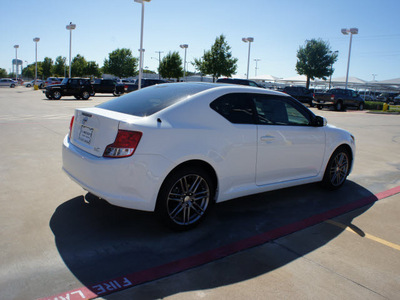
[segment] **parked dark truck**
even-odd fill
[[[338,111],[342,111],[349,107],[355,107],[360,110],[364,110],[364,101],[354,90],[346,89],[341,89],[335,88],[337,89],[331,89],[324,93],[316,93],[313,95],[314,99],[314,103],[318,109],[322,109],[324,107],[334,107],[334,109]]]
[[[90,79],[84,78],[64,78],[60,84],[51,85],[46,87],[47,88],[43,91],[48,99],[59,100],[63,96],[73,96],[78,99],[88,100],[93,92],[93,88],[91,84]]]
[[[109,79],[95,79],[94,83],[92,83],[93,89],[94,91],[92,95],[96,93],[111,93],[115,96],[120,96],[118,95],[124,94],[125,90],[124,91],[124,86],[125,85],[116,83],[116,81]]]

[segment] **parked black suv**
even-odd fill
[[[115,80],[109,79],[95,79],[95,80],[92,84],[94,92],[93,91],[92,97],[96,93],[111,93],[115,96],[120,96],[118,95],[124,94],[124,84],[117,84]]]
[[[223,83],[236,84],[250,86],[256,87],[263,88],[262,86],[253,81],[245,79],[241,79],[225,78],[221,78],[216,81],[218,83]]]
[[[303,103],[308,103],[311,107],[315,106],[313,104],[313,93],[308,89],[304,87],[298,86],[288,86],[283,89],[283,92],[291,96],[299,101]]]
[[[77,99],[81,99],[86,100],[90,98],[94,91],[93,90],[90,79],[84,78],[64,78],[61,84],[57,84],[45,87],[47,89],[43,91],[48,99],[59,100],[63,96],[73,96]]]

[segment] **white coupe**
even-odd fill
[[[191,228],[203,220],[212,204],[247,195],[315,182],[320,182],[329,189],[337,189],[343,185],[352,168],[355,152],[355,138],[347,131],[328,125],[325,119],[315,115],[306,107],[286,94],[257,88],[222,84],[200,83],[171,83],[153,86],[110,100],[92,108],[76,109],[70,125],[70,131],[63,141],[63,170],[85,190],[117,206],[146,211],[153,211],[171,227],[182,230]]]

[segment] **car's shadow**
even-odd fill
[[[154,214],[115,207],[99,199],[88,202],[81,196],[68,200],[57,208],[50,221],[50,227],[54,234],[57,248],[64,262],[80,282],[87,286],[125,275],[149,269],[247,239],[278,228],[333,211],[362,199],[374,199],[372,193],[354,182],[349,181],[338,191],[328,192],[313,184],[249,196],[233,200],[216,205],[203,223],[193,230],[185,232],[174,232],[157,223]],[[206,289],[231,284],[255,277],[280,267],[324,245],[344,230],[333,225],[330,230],[313,238],[311,243],[300,245],[301,250],[298,255],[280,255],[280,250],[271,253],[271,264],[258,264],[256,259],[247,262],[246,272],[242,272],[233,266],[226,270],[226,275],[212,280],[199,280],[181,283],[178,289],[175,285],[152,292],[151,298],[161,298],[183,291],[197,289]],[[372,204],[365,206],[346,216],[342,222],[349,225],[353,218],[367,210]]]

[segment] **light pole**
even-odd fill
[[[161,79],[160,70],[161,57],[161,53],[165,53],[162,51],[155,51],[155,53],[158,53],[159,57],[158,59],[159,63],[158,71],[159,75],[159,79]]]
[[[329,90],[331,87],[332,76],[333,70],[333,62],[331,65],[331,73],[329,83]],[[337,50],[333,52],[331,51],[328,52],[332,55],[336,55],[340,52]]]
[[[186,56],[188,45],[186,44],[182,44],[181,43],[180,48],[185,49],[184,62],[184,74],[183,76],[185,82],[186,80]]]
[[[69,55],[69,78],[71,78],[71,54],[72,38],[72,29],[73,31],[76,27],[76,24],[72,24],[72,22],[70,22],[70,24],[66,26],[66,29],[70,31],[70,38]]]
[[[349,52],[348,57],[347,69],[346,78],[346,82],[345,89],[347,89],[348,83],[349,68],[350,62],[351,49],[352,43],[352,38],[353,34],[358,34],[358,28],[351,28],[349,29],[341,29],[342,34],[346,35],[350,34]]]
[[[141,85],[143,69],[143,51],[144,53],[143,44],[143,36],[144,18],[144,2],[149,2],[152,0],[135,0],[133,1],[142,4],[141,19],[141,27],[140,46],[140,50],[139,48],[140,54],[139,69],[138,90],[141,89]]]
[[[246,38],[242,38],[242,41],[246,43],[249,42],[248,56],[247,73],[247,80],[249,77],[249,72],[250,56],[251,42],[255,41],[253,37],[248,37]]]
[[[37,82],[37,44],[40,40],[41,39],[37,37],[32,40],[35,42],[35,75],[34,86],[36,86]]]
[[[258,62],[259,61],[261,61],[261,59],[254,59],[254,60],[256,63],[255,72],[255,76],[257,76]]]
[[[17,50],[19,47],[19,45],[14,45],[14,46],[16,53],[16,61],[15,59],[16,63],[16,80],[18,80],[18,61]]]

